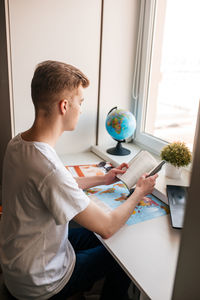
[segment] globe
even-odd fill
[[[107,116],[106,121],[106,127],[107,131],[111,136],[114,140],[118,141],[117,147],[109,149],[108,148],[107,152],[114,155],[126,155],[130,153],[130,150],[123,148],[121,144],[123,142],[128,138],[134,134],[136,127],[136,121],[134,116],[130,111],[122,109],[117,109],[117,107],[113,107],[110,111]]]

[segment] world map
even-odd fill
[[[168,205],[167,205],[151,194],[152,195],[148,195],[145,199],[139,202],[132,214],[126,223],[129,225],[135,224],[158,217],[165,215],[169,213],[169,209]],[[120,182],[113,184],[108,186],[104,185],[88,189],[86,192],[87,195],[94,195],[106,205],[107,205],[112,209],[114,209],[123,203],[127,198],[129,192],[124,184]]]
[[[107,125],[112,127],[117,133],[118,134],[120,134],[122,129],[122,123],[125,117],[128,117],[125,114],[121,113],[122,114],[113,113],[113,114],[112,118],[108,118],[107,123]]]

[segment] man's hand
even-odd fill
[[[122,163],[121,165],[116,168],[111,169],[108,173],[104,175],[105,185],[108,185],[116,182],[120,180],[115,176],[119,174],[124,174],[126,171],[128,167],[128,164],[126,163]]]
[[[140,193],[142,197],[144,197],[148,194],[152,193],[156,182],[156,178],[158,177],[158,174],[152,175],[154,176],[146,177],[149,174],[144,174],[144,175],[140,177],[138,181],[137,182],[135,191],[136,190]]]
[[[82,177],[76,177],[75,179],[78,184],[79,188],[83,189],[87,189],[95,186],[102,185],[108,185],[118,181],[120,180],[116,177],[117,174],[121,174],[125,173],[128,167],[128,164],[124,163],[119,166],[120,167],[114,168],[112,168],[107,174],[103,175],[92,176]]]

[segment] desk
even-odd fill
[[[152,300],[170,300],[172,292],[180,241],[180,237],[181,231],[171,227],[170,216],[167,215],[136,224],[131,226],[125,225],[116,233],[111,238],[104,240],[100,237],[102,242],[108,250],[115,258],[139,289]],[[88,152],[72,155],[67,155],[61,156],[61,159],[65,165],[70,164],[80,164],[95,163],[101,161],[101,159],[93,153]],[[159,185],[162,185],[164,181],[164,177],[161,173]]]

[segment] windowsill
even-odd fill
[[[159,174],[153,194],[163,201],[164,202],[168,204],[168,201],[166,191],[166,185],[178,185],[189,186],[190,178],[190,174],[191,174],[189,170],[183,168],[181,178],[179,179],[171,179],[165,176],[165,172],[164,167],[163,167]],[[130,150],[132,152],[128,155],[124,156],[120,156],[112,155],[106,152],[106,150],[110,147],[102,146],[93,146],[91,147],[91,151],[104,160],[109,162],[113,164],[115,167],[119,165],[124,162],[128,163],[142,148],[135,144],[131,143],[128,143],[124,144],[123,142],[123,147],[124,147]],[[156,154],[151,153],[158,161],[160,160],[159,156],[154,155]],[[115,143],[113,146],[117,145]]]

